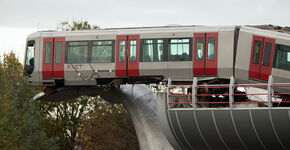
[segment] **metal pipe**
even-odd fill
[[[268,108],[271,108],[272,106],[272,93],[271,95],[272,91],[272,87],[273,79],[271,74],[268,79],[268,83],[267,90],[268,94],[267,92],[268,102]]]
[[[169,105],[170,101],[169,97],[170,93],[171,80],[172,79],[168,78],[167,92],[167,99],[166,97],[167,108],[169,111],[170,107],[170,103]]]
[[[198,82],[197,78],[195,77],[193,78],[192,91],[192,105],[193,109],[194,109],[198,108],[196,106],[197,97],[196,95],[197,93],[197,89],[196,89]]]
[[[230,78],[229,93],[229,100],[230,104],[229,104],[231,109],[232,107],[233,109],[234,95],[233,97],[234,91],[233,93],[233,88],[235,81],[234,77],[232,75]]]

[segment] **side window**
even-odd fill
[[[264,54],[263,63],[264,66],[269,66],[270,62],[271,53],[272,43],[266,43],[265,46]]]
[[[143,62],[152,62],[153,60],[153,40],[144,40],[143,47]]]
[[[87,63],[88,61],[88,42],[69,42],[68,45],[68,63]]]
[[[189,61],[191,60],[190,55],[190,48],[189,39],[170,39],[169,43],[168,52],[168,60],[171,61]]]
[[[157,60],[154,61],[163,61],[163,40],[157,40],[157,53],[156,51],[158,58],[157,56]]]
[[[26,54],[25,63],[26,66],[34,66],[34,59],[35,43],[34,41],[28,41],[27,43],[27,47],[26,51],[27,50]]]
[[[61,64],[62,62],[62,42],[56,42],[56,46],[55,47],[56,49],[55,52],[56,50],[55,54],[56,52],[55,57],[56,57],[55,62],[57,64]]]
[[[135,40],[130,40],[130,58],[129,56],[130,60],[129,58],[130,62],[136,62],[136,58],[137,54],[136,55],[137,51],[137,41]]]
[[[51,44],[52,46],[51,42],[46,42],[45,47],[45,64],[51,64]]]
[[[124,62],[125,60],[125,40],[120,40],[119,43],[119,51],[118,56],[119,54],[118,58],[118,62]]]
[[[142,54],[143,59],[142,57],[143,62],[158,62],[163,61],[163,40],[144,40],[143,43],[143,47],[142,51],[143,55]]]
[[[203,48],[204,50],[203,45],[203,38],[201,37],[197,38],[196,39],[196,59],[197,61],[202,60],[203,60]]]
[[[112,43],[114,42],[110,41],[95,41],[93,42],[92,51],[92,62],[112,62],[112,53],[113,47]]]
[[[285,70],[289,70],[290,72],[290,46],[280,45],[276,45],[276,49],[275,51],[277,52],[276,59],[276,63],[275,67],[279,69]]]
[[[261,47],[261,41],[257,41],[257,39],[254,44],[254,49],[253,60],[252,64],[259,64],[260,51]]]
[[[215,37],[209,37],[208,40],[208,46],[207,50],[208,48],[207,55],[207,60],[214,60],[215,58]]]

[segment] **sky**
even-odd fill
[[[245,25],[270,24],[284,26],[290,26],[290,0],[197,0],[108,0],[0,0],[0,56],[13,50],[21,62],[23,63],[26,38],[29,34],[41,30],[48,30],[55,29],[58,23],[62,21],[82,20],[86,20],[93,25],[98,25],[102,28],[119,27],[153,26],[174,25],[206,25],[210,26],[221,25]]]

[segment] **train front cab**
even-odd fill
[[[24,73],[28,75],[29,79],[29,84],[39,86],[60,86],[64,85],[64,62],[65,34],[60,34],[55,37],[50,36],[54,33],[48,32],[37,32],[28,36],[27,40],[25,56],[24,69]]]
[[[42,60],[38,57],[41,55],[39,49],[41,48],[40,43],[41,39],[40,37],[41,33],[39,32],[35,32],[37,33],[31,33],[33,34],[29,35],[26,41],[25,55],[24,62],[24,75],[27,75],[29,84],[32,85],[41,86],[42,84],[41,77],[40,79],[41,74],[41,70],[42,66],[38,63]]]
[[[236,54],[235,77],[238,82],[245,82],[249,83],[262,82],[267,82],[270,74],[273,76],[274,82],[278,82],[285,83],[289,82],[290,76],[290,35],[285,33],[281,33],[273,31],[258,29],[256,28],[243,26],[240,31],[239,36],[238,46]],[[275,88],[281,92],[287,90],[287,88]]]

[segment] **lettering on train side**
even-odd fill
[[[70,71],[71,67],[68,63],[67,68],[68,71],[69,69]]]
[[[82,65],[76,65],[75,68],[78,69],[82,69]]]

